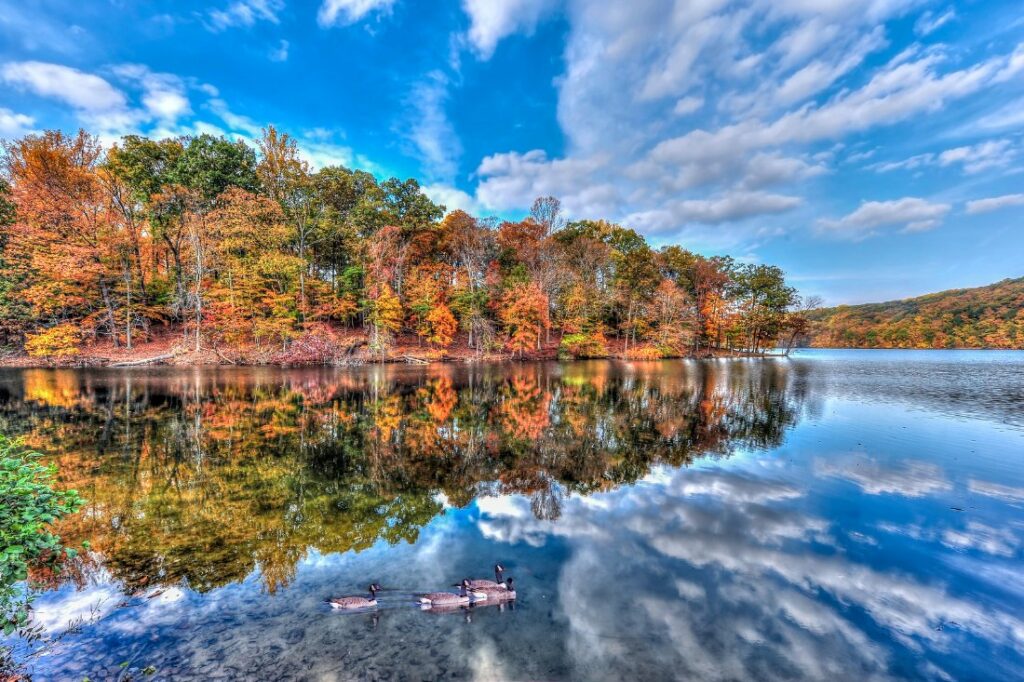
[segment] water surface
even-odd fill
[[[153,665],[156,679],[568,679],[572,680],[1019,679],[1024,657],[1024,352],[801,351],[789,359],[322,369],[231,368],[122,370],[19,370],[0,373],[0,431],[22,435],[59,465],[63,484],[77,488],[89,504],[59,528],[68,542],[90,541],[93,550],[61,576],[36,575],[50,587],[36,602],[36,617],[58,641],[43,652],[12,641],[36,679],[108,679]],[[519,597],[514,607],[480,606],[441,615],[412,606],[413,592],[444,588],[464,576],[486,577],[497,560],[516,578]],[[322,601],[329,596],[361,593],[372,579],[388,588],[373,614],[332,613]]]

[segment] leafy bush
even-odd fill
[[[25,348],[29,355],[36,357],[66,358],[79,354],[80,330],[74,324],[64,323],[29,336],[25,343]]]
[[[582,333],[568,334],[562,337],[559,350],[560,355],[576,358],[605,358],[609,355],[604,335],[598,332],[588,333]]]
[[[48,525],[81,507],[81,499],[75,491],[60,491],[53,487],[54,469],[38,463],[39,455],[0,435],[0,622],[5,636],[28,629],[29,602],[17,587],[17,583],[27,579],[30,564],[42,561],[56,562],[66,550],[66,556],[74,556],[75,550],[62,548],[60,538],[48,530]]]
[[[628,359],[637,360],[651,360],[662,359],[664,356],[662,351],[656,346],[647,344],[631,347],[624,352],[624,357]]]

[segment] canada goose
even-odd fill
[[[513,584],[513,578],[506,579],[505,583],[499,586],[474,588],[475,592],[485,595],[488,602],[499,601],[507,601],[516,599],[516,593]]]
[[[477,600],[485,599],[487,595],[474,591],[470,591],[470,582],[467,578],[457,585],[460,589],[459,593],[449,592],[436,592],[419,595],[419,603],[434,606],[447,606],[463,604],[467,604]]]
[[[479,579],[469,580],[469,586],[471,589],[486,588],[492,588],[505,589],[505,585],[503,579],[504,567],[499,563],[494,566],[495,576],[495,580]]]
[[[339,609],[355,609],[372,607],[377,606],[376,593],[383,588],[377,583],[373,583],[368,586],[369,597],[349,596],[330,599],[328,602],[332,608]]]

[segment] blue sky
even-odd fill
[[[49,128],[87,128],[111,142],[131,131],[162,137],[207,131],[252,140],[268,122],[295,136],[313,165],[339,163],[385,176],[417,177],[437,201],[484,215],[521,216],[537,195],[558,195],[571,217],[605,217],[633,227],[653,241],[782,266],[802,293],[822,295],[829,303],[883,300],[1024,275],[1024,9],[1017,1],[845,0],[363,0],[217,0],[209,3],[157,0],[0,0],[0,138]]]

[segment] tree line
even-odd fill
[[[157,140],[131,134],[107,149],[85,130],[73,135],[53,130],[4,143],[0,201],[0,345],[45,358],[71,357],[100,340],[130,349],[163,324],[181,332],[181,345],[193,351],[227,349],[263,357],[333,343],[334,331],[364,332],[369,350],[383,358],[398,338],[410,337],[439,352],[463,341],[472,352],[525,355],[555,342],[564,356],[653,358],[727,351],[761,352],[778,344],[788,346],[807,329],[797,295],[778,267],[699,255],[676,245],[655,249],[630,228],[602,220],[566,220],[555,197],[538,198],[527,217],[518,221],[475,217],[461,210],[449,212],[426,196],[416,180],[378,179],[366,172],[332,165],[314,171],[301,157],[293,139],[268,126],[256,147],[210,135]]]

